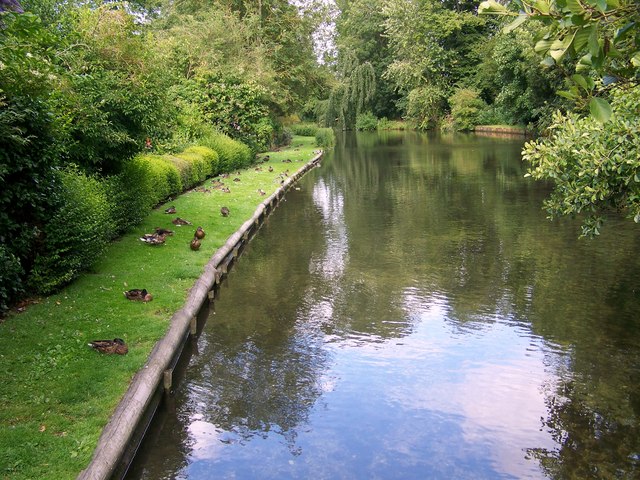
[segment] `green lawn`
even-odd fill
[[[288,170],[293,173],[314,156],[315,138],[295,136],[289,149],[269,153],[270,160],[222,179],[232,192],[193,190],[152,211],[143,223],[112,244],[93,269],[56,295],[41,299],[22,313],[10,315],[0,326],[0,479],[74,479],[88,463],[102,429],[127,388],[131,378],[143,365],[154,344],[163,336],[173,313],[181,307],[189,290],[216,249],[252,215],[259,203],[279,187],[278,175]],[[130,347],[127,356],[104,356],[86,346],[90,340],[122,337]],[[142,234],[152,232],[155,226],[173,229],[176,233],[160,246],[149,246],[137,240]],[[125,300],[123,291],[133,288],[146,288],[155,298],[148,304]],[[196,226],[202,226],[206,233],[200,251],[192,251],[189,246]],[[177,216],[190,220],[194,226],[174,227],[170,221]],[[167,205],[175,205],[177,213],[171,216],[163,212]],[[232,213],[227,217],[222,217],[219,210],[226,205]],[[265,198],[258,193],[258,188],[267,191]],[[211,178],[202,186],[206,188],[212,184]]]

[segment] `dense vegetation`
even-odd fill
[[[291,139],[284,123],[312,97],[321,96],[329,76],[317,65],[311,35],[316,21],[313,10],[304,13],[284,0],[197,2],[144,1],[128,2],[24,0],[0,3],[0,297],[0,313],[21,296],[48,293],[71,281],[103,251],[106,243],[140,221],[153,206],[216,173],[244,167],[252,161],[255,153]]]
[[[550,180],[557,185],[546,206],[551,216],[584,214],[583,235],[597,235],[606,212],[617,210],[640,222],[638,132],[640,75],[640,9],[637,0],[546,0],[505,2],[462,0],[335,0],[338,8],[335,69],[337,81],[323,109],[325,124],[367,130],[378,128],[377,119],[402,116],[421,129],[471,130],[478,125],[520,125],[551,138],[529,143],[524,156],[531,163],[530,176]]]
[[[312,35],[327,18],[327,1],[247,0],[138,0],[126,2],[91,0],[1,0],[0,11],[0,312],[22,295],[51,292],[87,267],[107,242],[141,220],[151,206],[214,173],[247,165],[258,151],[287,141],[292,133],[286,126],[299,117],[326,127],[367,130],[398,127],[389,120],[404,119],[417,128],[469,130],[480,124],[521,125],[553,136],[529,145],[524,155],[531,163],[531,176],[559,183],[547,206],[551,215],[587,213],[583,233],[597,235],[605,212],[615,208],[640,221],[640,198],[636,193],[637,102],[640,61],[640,14],[636,0],[536,1],[533,5],[515,0],[506,6],[491,0],[479,5],[477,0],[334,0],[335,50],[324,53],[326,65],[318,65]],[[607,122],[593,144],[585,141],[600,123]],[[579,168],[564,152],[582,151]],[[63,227],[72,220],[86,222],[77,232]],[[92,245],[93,253],[76,253],[78,242]],[[332,135],[320,130],[319,141],[330,142]]]

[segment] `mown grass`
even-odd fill
[[[164,335],[172,314],[181,307],[190,288],[215,250],[252,215],[258,203],[264,199],[257,191],[262,188],[269,196],[279,185],[279,175],[287,170],[294,172],[314,155],[315,138],[294,136],[291,148],[269,153],[269,163],[260,163],[222,180],[232,192],[193,190],[152,211],[142,224],[110,245],[105,256],[87,273],[56,295],[41,299],[22,313],[10,315],[0,326],[0,479],[74,479],[88,463],[102,429],[127,388],[132,377],[143,365],[154,344]],[[127,356],[106,356],[90,349],[86,344],[93,339],[109,339],[122,337],[130,348]],[[137,238],[157,226],[170,228],[176,232],[162,246],[148,246]],[[146,304],[125,300],[123,290],[144,287],[154,295],[154,300]],[[192,251],[188,246],[198,224],[204,228],[206,236],[199,251]],[[174,227],[170,221],[177,216],[190,220],[194,226]],[[177,215],[164,214],[167,205],[176,205]],[[224,205],[231,210],[229,217],[221,217],[219,208]],[[202,187],[209,188],[212,180],[207,180]],[[282,163],[288,157],[292,163]]]

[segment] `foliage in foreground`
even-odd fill
[[[581,117],[576,114],[562,115],[557,113],[550,128],[551,138],[528,142],[524,147],[523,158],[531,163],[529,174],[532,178],[553,180],[555,187],[545,206],[551,216],[585,214],[582,230],[583,236],[599,235],[603,215],[612,210],[621,211],[640,224],[640,122],[640,85],[627,89],[622,88],[614,90],[612,97],[612,115],[609,121],[603,124],[593,117]]]

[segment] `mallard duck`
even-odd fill
[[[155,227],[155,233],[159,235],[163,235],[165,236],[169,235],[169,236],[174,234],[174,232],[173,231],[169,229],[165,229],[160,227]]]
[[[91,341],[88,345],[98,351],[102,353],[109,354],[115,354],[124,355],[128,353],[128,348],[126,344],[121,338],[116,338],[112,340],[97,340]]]
[[[228,207],[224,206],[222,208],[221,206],[220,212],[223,217],[228,217],[230,213],[230,211]]]
[[[269,166],[268,170],[269,172],[273,172],[274,170],[272,166]]]
[[[263,196],[267,193],[264,190],[260,189],[257,190],[260,195]]]
[[[192,223],[186,220],[179,217],[177,217],[171,221],[175,225],[179,226],[188,225],[192,225]]]
[[[196,230],[193,238],[202,239],[206,236],[205,232],[201,226],[198,226]]]
[[[240,182],[241,180],[240,178],[236,177],[232,180],[235,182]]]
[[[151,234],[146,234],[138,239],[150,245],[160,245],[165,243],[165,235],[155,233]]]
[[[270,156],[268,155],[267,155],[263,157],[262,161],[265,163],[269,161],[270,160]]]
[[[227,187],[223,187],[222,190],[222,192],[227,193],[231,193],[231,190]]]
[[[201,245],[201,241],[196,237],[194,237],[190,244],[190,248],[195,251],[199,250],[199,249]]]
[[[171,206],[166,209],[165,208],[165,213],[168,214],[175,214],[177,211],[175,207],[176,206]]]
[[[148,302],[152,300],[153,296],[145,289],[133,289],[123,292],[125,297],[130,300]]]

